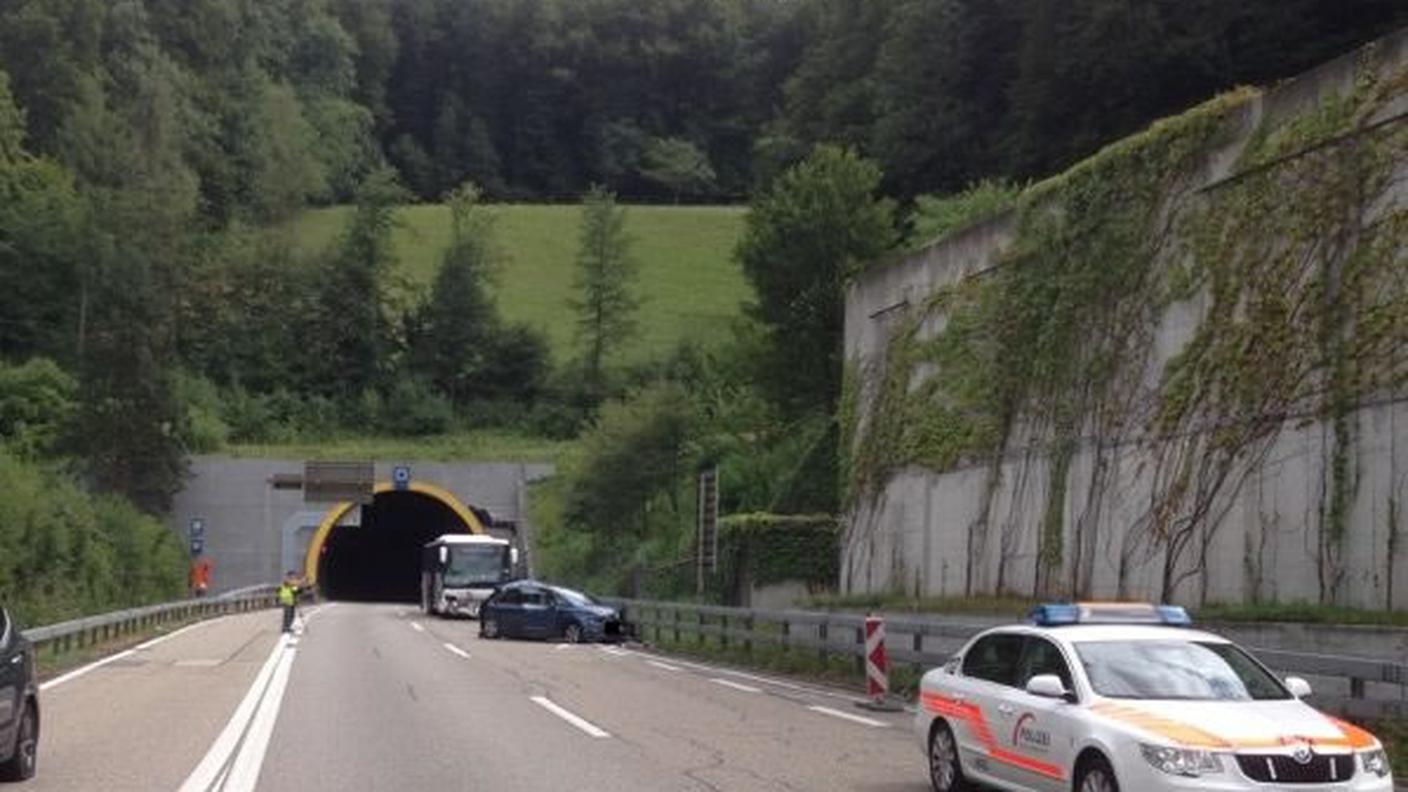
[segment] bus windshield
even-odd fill
[[[453,546],[443,576],[444,585],[448,587],[485,585],[489,586],[496,585],[507,579],[508,575],[507,547],[501,545]]]

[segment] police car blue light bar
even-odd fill
[[[1189,626],[1193,621],[1182,606],[1156,605],[1145,603],[1047,603],[1034,607],[1028,617],[1032,624],[1039,626],[1055,626],[1085,624],[1135,624],[1177,626]]]

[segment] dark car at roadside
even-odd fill
[[[493,639],[502,637],[521,638],[558,639],[571,643],[623,640],[624,632],[620,611],[579,591],[529,580],[503,585],[482,607],[480,617],[480,637]]]
[[[34,649],[7,610],[0,606],[0,781],[23,781],[34,776],[37,766],[37,750],[39,738],[39,710]]]

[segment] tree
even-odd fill
[[[396,207],[406,196],[391,168],[382,168],[370,173],[359,189],[357,205],[340,240],[326,254],[309,327],[304,332],[308,364],[305,369],[313,376],[309,385],[329,396],[345,399],[358,398],[366,390],[382,384],[393,352],[392,326],[388,315],[389,279],[396,262],[391,236],[397,224]]]
[[[763,387],[786,415],[797,417],[816,411],[830,413],[840,392],[843,319],[843,287],[848,274],[885,253],[896,241],[893,202],[876,197],[882,174],[875,165],[847,149],[822,145],[805,161],[779,178],[769,190],[753,200],[742,237],[735,254],[755,291],[756,301],[749,312],[763,325],[766,336],[759,375]]]
[[[648,143],[642,157],[641,176],[663,186],[671,192],[674,201],[678,203],[681,194],[699,194],[712,187],[716,177],[706,155],[688,140],[677,138],[655,138]]]
[[[501,257],[494,240],[494,216],[479,202],[480,194],[474,184],[465,184],[450,195],[451,237],[429,297],[417,312],[411,344],[413,367],[430,381],[455,404],[482,397],[492,388],[490,384],[497,374],[490,366],[500,330],[499,317],[487,289],[488,282]]]
[[[597,186],[583,198],[580,239],[574,288],[577,293],[568,303],[576,315],[576,341],[581,351],[587,395],[594,400],[602,398],[605,388],[604,365],[636,331],[635,313],[640,305],[633,288],[638,267],[630,252],[631,241],[625,230],[625,210],[616,206],[615,195]]]

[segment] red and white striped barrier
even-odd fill
[[[882,702],[889,691],[888,674],[888,662],[884,640],[884,622],[882,618],[874,616],[867,616],[864,627],[865,631],[865,668],[867,680],[867,695],[876,703]]]
[[[883,618],[868,614],[864,626],[865,648],[865,669],[867,680],[867,700],[858,703],[863,707],[871,710],[892,712],[902,710],[900,704],[889,697],[888,659],[885,647],[884,624]]]

